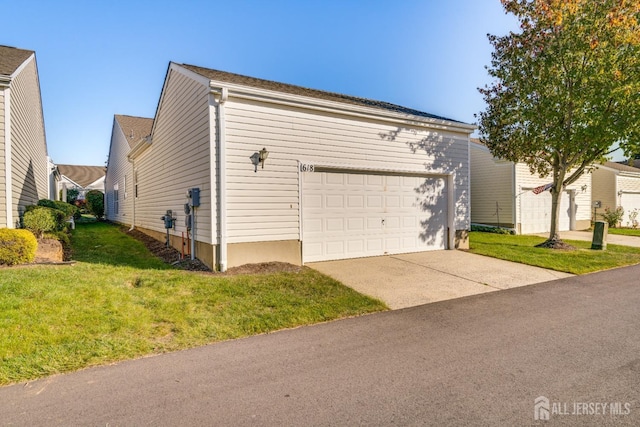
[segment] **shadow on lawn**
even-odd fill
[[[89,223],[78,224],[72,235],[71,243],[73,260],[80,262],[146,269],[163,270],[174,268],[155,256],[146,248],[144,244],[123,232],[119,226],[105,222],[93,222]]]

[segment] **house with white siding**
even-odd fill
[[[136,188],[133,226],[163,241],[167,233],[162,218],[169,209],[175,220],[168,232],[171,246],[183,248],[183,236],[193,233],[195,256],[211,267],[223,270],[241,264],[274,261],[302,264],[307,262],[467,247],[470,226],[469,137],[475,126],[384,102],[316,90],[189,65],[170,63],[149,138],[139,139],[129,153]]]
[[[134,184],[134,174],[133,165],[128,156],[132,148],[151,134],[153,119],[124,115],[115,115],[112,130],[105,182],[105,217],[111,221],[126,225],[133,225],[134,204],[136,196],[136,188]]]
[[[597,165],[593,172],[593,191],[592,195],[594,202],[599,202],[600,207],[594,209],[599,220],[601,218],[600,214],[607,208],[614,210],[619,207],[623,208],[625,213],[621,222],[622,226],[627,226],[631,223],[629,214],[635,210],[640,211],[640,169],[632,166],[609,161],[602,165]],[[640,216],[636,220],[640,220]]]
[[[78,191],[78,200],[84,200],[87,192],[93,190],[97,190],[104,193],[105,178],[106,168],[102,166],[72,165],[56,165],[59,176],[57,183],[58,187],[58,194],[61,200],[67,201],[66,194],[67,191],[73,189]]]
[[[20,226],[20,218],[26,206],[36,204],[38,200],[50,198],[50,169],[47,151],[44,121],[35,52],[6,46],[0,46],[0,227],[16,228]]]
[[[551,195],[549,191],[543,191],[537,194],[532,191],[553,181],[551,177],[542,178],[532,173],[526,164],[506,161],[494,157],[486,146],[473,138],[470,143],[471,173],[471,221],[475,224],[505,227],[513,229],[519,234],[545,233],[550,231],[551,217]],[[591,174],[585,173],[575,182],[567,187],[561,196],[560,205],[559,231],[580,230],[588,229],[591,224]]]

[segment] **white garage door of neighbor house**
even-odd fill
[[[446,249],[447,231],[447,202],[446,179],[442,177],[428,177],[332,172],[302,173],[302,188],[303,260],[307,262],[342,259],[433,250]]]
[[[544,233],[550,231],[551,219],[552,198],[549,190],[536,195],[530,190],[528,190],[521,195],[521,234]],[[563,192],[560,203],[559,231],[566,231],[570,230],[571,219],[570,198],[570,192]]]
[[[636,208],[640,213],[640,193],[631,193],[623,192],[621,195],[621,205],[624,209],[624,216],[621,222],[623,226],[627,226],[629,222],[629,214]],[[636,219],[640,221],[640,214]]]

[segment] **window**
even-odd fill
[[[134,197],[137,198],[138,196],[138,176],[137,171],[134,171]]]
[[[115,184],[114,187],[113,191],[114,197],[114,214],[117,215],[119,214],[119,193],[118,184]]]
[[[128,198],[127,197],[127,187],[126,180],[127,182],[126,176],[125,174],[123,183],[124,191],[124,199]]]

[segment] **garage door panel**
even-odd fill
[[[536,195],[532,191],[527,191],[521,195],[521,234],[545,233],[550,231],[551,220],[552,198],[551,193],[546,191]],[[562,195],[560,202],[560,211],[558,227],[559,231],[566,231],[570,230],[572,212],[571,211],[570,193],[565,191]]]
[[[640,212],[640,193],[633,193],[623,192],[621,195],[621,205],[624,209],[625,215],[625,221],[628,217],[628,214],[637,208]]]
[[[446,248],[446,211],[447,205],[444,178],[409,177],[396,175],[387,175],[347,173],[318,172],[302,174],[303,210],[302,214],[303,228],[303,254],[305,262],[410,252]],[[431,189],[435,189],[436,194],[430,194]]]

